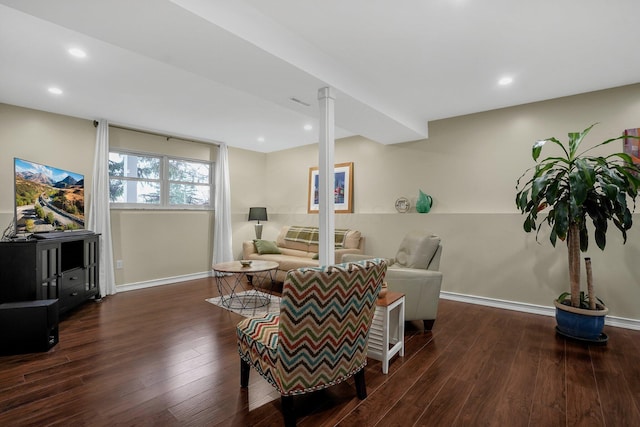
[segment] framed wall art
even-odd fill
[[[336,164],[334,167],[335,186],[334,191],[334,209],[335,213],[353,213],[353,162]],[[318,167],[311,167],[309,171],[308,206],[308,213],[318,213],[319,209],[319,171]]]
[[[632,137],[640,137],[640,128],[633,128],[631,129],[626,129],[624,132],[625,137],[623,141],[623,152],[629,154],[636,165],[640,164],[640,140]]]

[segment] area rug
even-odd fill
[[[210,303],[245,317],[259,317],[269,313],[279,313],[280,305],[280,297],[271,294],[269,304],[262,307],[251,307],[243,308],[234,306],[230,307],[221,304],[221,297],[217,297],[206,299],[206,301]],[[249,296],[254,291],[245,291],[237,294],[237,296],[241,298]]]

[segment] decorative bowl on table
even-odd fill
[[[242,267],[249,267],[251,265],[252,261],[253,260],[240,260],[239,262],[241,263]]]

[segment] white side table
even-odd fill
[[[396,354],[404,356],[404,309],[405,296],[403,293],[395,292],[389,292],[382,298],[378,298],[371,328],[369,332],[367,356],[374,359],[382,361],[382,373],[387,374],[390,359]]]

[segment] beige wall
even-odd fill
[[[386,146],[358,137],[336,141],[335,162],[354,162],[354,214],[336,215],[336,226],[360,229],[365,234],[367,253],[392,257],[403,235],[414,229],[430,229],[442,236],[445,247],[441,268],[445,274],[443,291],[549,306],[552,298],[567,288],[566,254],[562,245],[554,249],[543,236],[540,244],[521,230],[522,218],[514,208],[515,180],[531,164],[530,148],[534,140],[555,135],[563,139],[568,131],[580,130],[594,122],[600,122],[588,140],[592,143],[621,133],[625,128],[640,127],[640,84],[615,89],[449,119],[430,123],[430,139]],[[209,271],[212,249],[213,214],[201,212],[113,210],[114,259],[123,259],[125,269],[115,271],[118,285],[197,274]],[[306,214],[308,169],[317,165],[317,145],[313,145],[267,154],[229,148],[234,252],[240,258],[242,241],[254,237],[253,223],[246,221],[249,206],[268,206],[269,220],[264,226],[263,238],[275,238],[281,224],[315,224],[318,216]],[[13,156],[21,157],[84,173],[90,186],[95,130],[90,121],[0,104],[0,226],[4,227],[13,216]],[[640,226],[635,226],[625,247],[617,235],[611,232],[606,253],[591,249],[596,284],[612,315],[640,320],[640,265]],[[134,136],[112,129],[112,144],[151,151],[166,150],[170,154],[215,159],[215,147],[204,145],[173,146],[163,137]],[[394,202],[400,196],[408,197],[414,205],[419,188],[434,197],[434,206],[430,214],[395,213]],[[621,143],[610,149],[621,150]]]
[[[12,106],[0,103],[0,226],[2,231],[13,220],[14,210],[14,157],[20,158],[76,172],[85,175],[85,189],[91,189],[94,150],[95,144],[95,129],[91,121]],[[85,203],[88,207],[90,200],[90,191],[87,191],[87,199]]]
[[[640,127],[640,84],[614,89],[432,122],[430,122],[430,139],[386,146],[358,137],[336,141],[335,163],[354,161],[354,214],[336,215],[336,225],[360,229],[365,235],[367,253],[392,257],[402,236],[413,229],[429,229],[441,235],[445,246],[441,267],[444,274],[443,290],[459,293],[547,306],[551,306],[552,299],[567,288],[566,251],[562,245],[554,249],[544,236],[538,245],[534,236],[522,232],[522,217],[517,213],[514,202],[516,180],[525,169],[533,165],[530,155],[531,146],[535,140],[553,136],[564,139],[568,131],[579,131],[595,122],[600,122],[587,141],[592,144],[609,137],[620,135],[625,128]],[[281,224],[314,224],[318,216],[306,214],[308,167],[317,165],[317,145],[267,154],[269,224],[265,224],[264,237],[274,239]],[[610,307],[612,316],[640,319],[640,266],[635,261],[640,255],[640,225],[630,233],[627,245],[622,246],[617,235],[611,232],[605,254],[594,247],[588,252],[592,257],[595,279],[600,295]],[[434,197],[434,206],[430,214],[395,213],[394,202],[400,196],[409,197],[414,206],[419,188]],[[610,148],[620,152],[621,142]]]
[[[242,241],[255,238],[254,222],[247,222],[249,209],[253,206],[268,206],[268,199],[267,184],[269,180],[266,168],[266,154],[229,147],[229,167],[231,198],[231,206],[233,237],[233,253],[236,254],[236,259],[241,259]],[[268,215],[271,220],[271,215],[277,212],[273,209],[268,209]],[[268,223],[264,223],[266,228]]]
[[[208,274],[211,264],[213,241],[213,211],[152,210],[112,209],[111,213],[114,261],[123,260],[123,268],[115,270],[116,285],[128,285],[157,280],[197,274]],[[110,127],[110,147],[149,153],[177,156],[197,160],[216,161],[217,146],[208,143],[192,142],[179,139]]]
[[[111,210],[114,260],[123,260],[123,268],[115,271],[116,285],[155,281],[170,278],[209,273],[212,253],[213,211],[137,210]],[[0,104],[0,225],[4,228],[13,218],[13,156],[71,170],[85,175],[88,208],[90,194],[96,131],[91,120],[80,119],[2,104]],[[111,146],[203,160],[215,160],[218,148],[212,144],[193,143],[142,133],[110,128]]]

